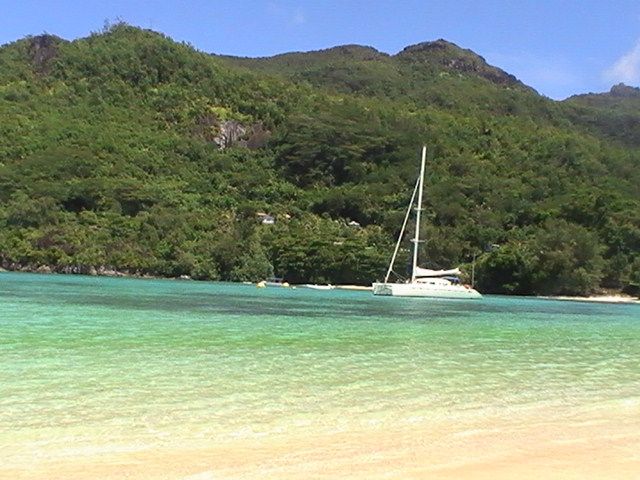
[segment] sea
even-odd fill
[[[521,297],[487,296],[478,301],[375,297],[370,292],[273,287],[213,282],[33,274],[4,272],[0,274],[0,478],[148,478],[206,480],[224,478],[558,478],[640,478],[640,305],[587,303]]]

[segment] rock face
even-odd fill
[[[612,86],[608,92],[582,94],[571,96],[565,101],[569,101],[585,103],[593,106],[596,105],[607,105],[612,102],[617,103],[627,103],[625,99],[640,99],[640,88],[629,86],[623,83],[619,83],[619,84]]]
[[[484,58],[470,50],[461,48],[455,44],[442,39],[434,41],[420,43],[405,48],[395,56],[402,60],[413,62],[433,65],[464,74],[472,74],[486,79],[501,86],[508,86],[515,85],[525,87],[516,77],[496,67],[489,65]]]
[[[61,40],[57,37],[45,34],[37,36],[31,38],[28,50],[33,67],[36,72],[43,75],[49,73],[53,62],[58,52],[58,45]]]
[[[217,144],[220,149],[224,149],[239,144],[241,139],[245,137],[247,133],[247,127],[238,121],[234,120],[227,120],[218,124],[218,134],[213,138],[213,142]]]
[[[610,90],[609,94],[614,97],[633,98],[640,98],[640,88],[628,86],[623,83],[618,84],[613,86]]]
[[[208,142],[214,143],[221,150],[235,146],[247,147],[252,149],[264,147],[268,141],[271,135],[270,131],[265,129],[261,122],[247,125],[237,120],[227,120],[221,121],[214,115],[206,115],[199,118],[194,129],[194,134],[199,137]]]

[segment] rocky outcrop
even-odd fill
[[[50,72],[53,62],[58,53],[59,43],[63,40],[58,37],[52,35],[44,34],[30,38],[28,53],[35,72],[43,75]]]
[[[443,39],[421,43],[406,47],[395,56],[399,59],[410,62],[428,64],[464,74],[472,74],[486,79],[495,84],[506,86],[516,85],[526,87],[516,77],[496,67],[489,65],[484,58],[470,50],[462,48]]]
[[[71,265],[57,265],[25,264],[17,262],[13,262],[3,259],[0,263],[0,270],[39,273],[48,274],[52,273],[78,275],[104,276],[117,277],[138,277],[151,278],[151,276],[143,272],[124,270],[118,270],[111,266]]]
[[[228,148],[239,144],[245,137],[247,133],[247,127],[240,122],[235,120],[226,120],[218,124],[218,134],[213,138],[213,142],[221,149]]]
[[[220,121],[215,115],[209,114],[199,118],[194,129],[194,134],[198,137],[208,142],[213,143],[221,150],[235,146],[246,147],[252,149],[265,147],[271,135],[270,131],[264,128],[263,124],[259,122],[248,125],[236,120],[228,120]]]
[[[613,86],[610,90],[609,94],[614,97],[633,98],[640,98],[640,88],[628,86],[623,83],[618,84]]]
[[[610,102],[617,102],[622,101],[623,103],[625,99],[640,99],[640,88],[629,86],[623,83],[619,83],[619,84],[612,86],[608,92],[582,94],[574,95],[565,100],[566,101],[586,102],[592,104],[601,105],[604,101],[606,105]]]

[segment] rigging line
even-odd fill
[[[392,271],[392,273],[393,273],[401,280],[406,281],[406,278],[402,275],[398,274],[396,271]]]
[[[390,275],[392,271],[393,267],[400,245],[411,211],[414,201],[420,182],[420,178],[418,176],[413,192],[402,226],[389,267],[384,280],[384,283],[387,283]]]

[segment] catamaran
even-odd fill
[[[418,267],[418,249],[420,241],[420,226],[426,157],[426,147],[423,145],[420,171],[402,227],[384,282],[380,283],[376,282],[372,286],[374,295],[445,298],[466,299],[476,299],[482,297],[480,293],[470,286],[462,284],[459,278],[461,273],[458,268],[443,270],[435,270]],[[389,280],[411,212],[417,192],[417,199],[415,229],[415,234],[413,240],[413,256],[411,272],[411,278],[403,283],[390,283]]]

